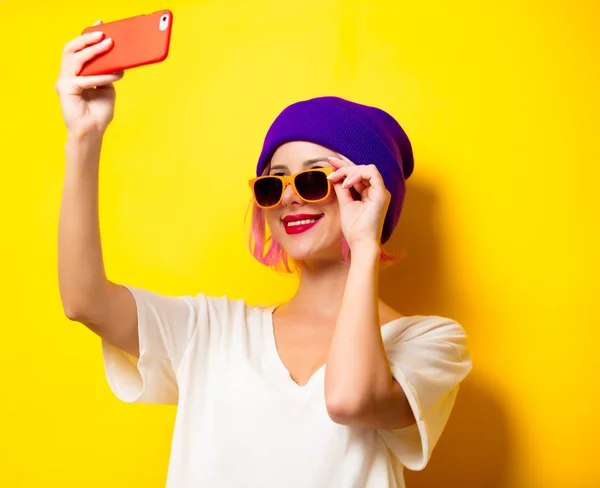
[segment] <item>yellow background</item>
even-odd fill
[[[268,124],[287,103],[312,96],[334,94],[385,107],[399,119],[413,140],[417,168],[409,183],[407,204],[394,249],[406,249],[407,259],[384,277],[384,296],[403,312],[451,315],[469,330],[475,369],[464,385],[451,420],[427,470],[407,475],[409,487],[591,488],[600,486],[599,359],[599,141],[600,127],[598,2],[590,1],[419,1],[369,2],[356,0],[264,1],[138,1],[61,2],[0,0],[2,67],[0,77],[0,269],[2,273],[0,363],[0,487],[164,487],[174,408],[124,405],[115,399],[105,383],[98,339],[80,325],[68,322],[62,314],[56,278],[56,232],[63,171],[64,130],[54,89],[62,45],[96,19],[111,20],[170,7],[175,17],[170,57],[165,63],[130,71],[118,85],[117,116],[106,137],[101,169],[101,220],[108,273],[112,279],[166,293],[227,294],[254,302],[281,301],[293,292],[295,280],[271,273],[253,261],[245,249],[243,219],[249,196],[247,185]]]

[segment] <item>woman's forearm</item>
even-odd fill
[[[325,384],[325,394],[328,411],[332,417],[349,415],[368,408],[371,403],[388,394],[392,388],[393,380],[385,352],[381,335],[378,305],[378,276],[380,251],[379,246],[375,244],[365,245],[352,251],[351,264],[340,311],[331,344],[327,361]]]
[[[58,272],[60,292],[64,310],[70,318],[77,319],[91,306],[102,307],[101,298],[106,294],[107,282],[102,254],[98,212],[98,174],[102,137],[98,135],[81,137],[70,137],[65,145],[66,166],[60,213],[58,235]]]

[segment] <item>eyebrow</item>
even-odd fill
[[[316,158],[305,160],[301,165],[305,168],[319,162],[329,162],[328,158],[326,157],[318,157],[320,158]],[[270,167],[269,171],[278,170],[286,170],[290,169],[285,165],[280,165],[282,164],[278,165],[275,165]]]

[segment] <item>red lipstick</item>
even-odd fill
[[[318,221],[322,218],[323,214],[297,214],[293,215],[288,215],[282,218],[283,227],[287,234],[290,235],[299,234],[305,232],[315,226]]]

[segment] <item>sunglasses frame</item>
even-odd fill
[[[298,175],[309,172],[320,172],[325,173],[327,177],[334,172],[336,168],[310,168],[287,176],[275,175],[263,175],[249,180],[249,185],[252,191],[254,201],[257,206],[262,209],[270,209],[278,206],[281,202],[285,191],[288,185],[292,185],[293,190],[300,199],[307,203],[317,203],[326,200],[331,195],[332,187],[331,182],[327,178],[328,189],[326,195],[322,198],[311,200],[302,197],[295,184],[295,179]],[[280,197],[276,204],[269,206],[262,206],[257,200],[254,188],[255,183],[260,180],[266,179],[267,178],[274,178],[279,179],[282,183],[282,189]]]

